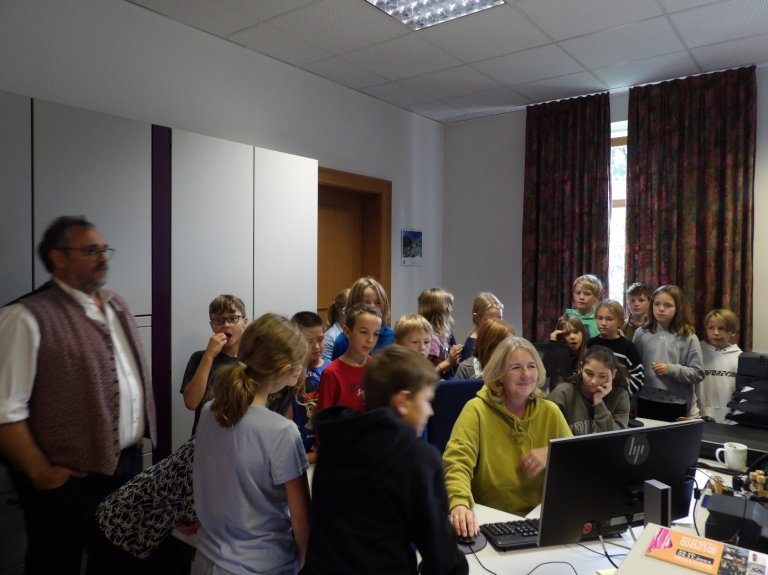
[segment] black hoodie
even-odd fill
[[[390,408],[375,409],[363,414],[342,406],[332,406],[316,414],[315,425],[320,445],[312,487],[311,529],[306,565],[302,575],[339,575],[350,574],[411,575],[417,573],[416,548],[422,556],[421,574],[430,575],[462,575],[468,572],[466,560],[458,549],[455,533],[450,524],[442,461],[436,448],[418,439],[414,429],[401,421]]]

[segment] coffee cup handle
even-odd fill
[[[719,462],[723,464],[725,464],[724,457],[724,452],[725,452],[724,448],[717,448],[715,452],[715,459]],[[723,456],[722,460],[721,458],[721,453]]]

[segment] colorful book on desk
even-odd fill
[[[665,527],[659,527],[646,550],[646,555],[703,573],[711,575],[766,575],[768,567],[768,555],[751,551],[747,549],[720,542],[675,531]]]

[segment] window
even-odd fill
[[[608,297],[624,304],[625,280],[626,224],[626,181],[627,159],[627,138],[626,134],[627,122],[613,122],[612,127],[611,152],[611,204],[609,238],[609,275],[608,279],[609,289]]]

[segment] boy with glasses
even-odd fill
[[[183,395],[185,406],[195,412],[192,436],[195,432],[203,404],[211,399],[216,372],[220,367],[236,363],[240,340],[247,323],[244,303],[240,298],[227,294],[216,297],[209,305],[209,313],[210,323],[213,334],[209,339],[206,349],[193,353],[188,362],[184,375],[180,391]]]

